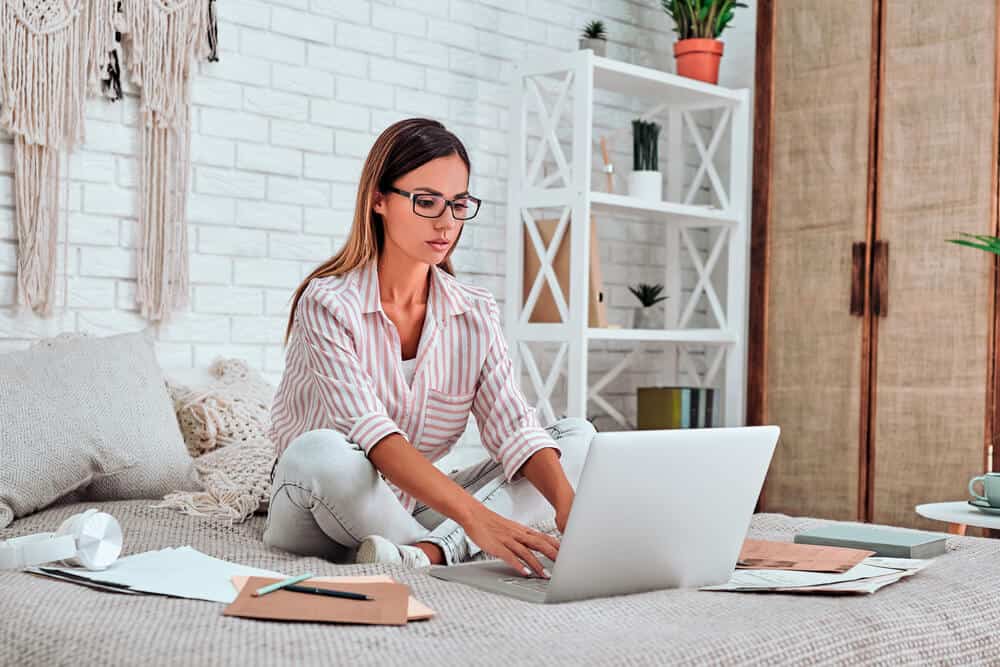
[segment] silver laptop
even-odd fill
[[[431,566],[430,575],[536,603],[552,603],[678,587],[696,587],[726,583],[733,573],[781,429],[769,426],[598,432],[591,441],[556,561],[534,552],[551,574],[551,579],[523,575],[502,560],[473,561],[451,566]]]

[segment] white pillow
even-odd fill
[[[26,350],[0,355],[0,529],[76,490],[86,500],[155,499],[178,489],[197,490],[201,488],[191,457],[187,453],[161,370],[155,356],[151,326],[142,331],[106,337],[84,336],[68,337],[64,334]]]

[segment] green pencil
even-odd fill
[[[315,576],[313,573],[307,573],[300,575],[259,588],[253,594],[253,596],[261,596],[287,586],[295,584]]]

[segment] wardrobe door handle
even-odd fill
[[[888,313],[888,242],[879,240],[874,242],[873,251],[874,255],[873,264],[873,298],[872,313],[878,317],[885,317]]]
[[[866,242],[857,242],[852,245],[852,269],[850,314],[855,315],[862,316],[864,311],[865,256],[866,250]]]

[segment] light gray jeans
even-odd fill
[[[369,534],[378,534],[398,545],[426,541],[440,545],[448,565],[461,562],[481,551],[454,520],[419,502],[411,514],[404,508],[377,469],[358,446],[334,429],[316,429],[301,434],[290,443],[274,466],[269,508],[263,539],[267,545],[300,554],[317,556],[339,563],[353,562],[361,540]],[[453,470],[447,475],[490,509],[510,519],[526,525],[554,518],[555,511],[546,498],[523,476],[512,483],[506,481],[499,463],[487,458],[466,468]],[[561,448],[560,462],[571,486],[576,489],[586,454],[596,429],[587,419],[566,417],[545,428]]]

